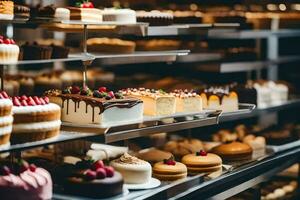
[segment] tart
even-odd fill
[[[208,153],[204,151],[200,151],[193,154],[189,154],[183,157],[182,159],[182,163],[186,165],[188,170],[189,175],[190,174],[209,173],[210,173],[221,170],[222,168],[222,159],[217,155],[212,153]]]
[[[165,159],[165,160],[154,164],[153,169],[153,177],[154,177],[162,181],[173,181],[181,179],[186,178],[187,174],[187,167],[183,164],[179,162],[177,162],[172,158],[168,158],[170,159]]]
[[[20,50],[18,46],[15,43],[13,39],[5,38],[4,37],[0,35],[0,63],[3,64],[9,64],[17,62],[18,60]]]
[[[124,179],[124,182],[128,184],[142,184],[147,183],[149,182],[151,178],[151,174],[152,170],[151,165],[147,162],[130,155],[126,153],[123,155],[118,159],[116,159],[110,162],[110,165],[117,171],[121,173]]]
[[[135,46],[136,48],[135,42],[122,40],[116,38],[110,39],[112,38],[91,38],[87,40],[87,47],[89,52],[111,53],[133,53],[135,50]]]
[[[213,148],[211,151],[212,152],[222,157],[223,160],[232,161],[247,160],[252,158],[252,155],[253,149],[247,144],[239,142],[230,142],[232,143],[222,144]]]

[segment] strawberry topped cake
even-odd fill
[[[18,60],[20,50],[13,39],[6,38],[0,35],[0,64],[9,64],[17,62]]]
[[[5,91],[1,91],[3,92],[0,92],[0,149],[8,147],[10,144],[10,135],[11,137],[13,119],[12,114],[12,109],[13,105],[6,92]]]
[[[87,0],[81,0],[83,1],[79,1],[76,3],[76,7],[71,7],[67,8],[70,10],[70,19],[73,20],[77,20],[85,22],[94,22],[99,23],[103,21],[102,11],[99,9],[94,8],[94,7],[93,3]]]
[[[29,164],[25,161],[20,161],[11,168],[5,165],[0,167],[0,187],[1,199],[10,200],[24,199],[29,200],[48,200],[52,198],[52,180],[50,174],[45,169],[37,167],[33,164]]]
[[[22,96],[12,98],[13,104],[13,111],[14,119],[11,143],[21,143],[37,141],[46,139],[54,137],[58,135],[59,133],[61,123],[60,118],[61,111],[59,106],[55,104],[49,102],[49,97],[39,97],[35,96],[33,97],[24,95]]]

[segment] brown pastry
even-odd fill
[[[210,151],[222,157],[223,160],[232,161],[240,160],[244,160],[251,159],[253,150],[252,149],[248,144],[246,144],[239,142],[230,142],[232,143],[222,144],[214,148]]]
[[[171,159],[164,159],[166,160],[156,163],[155,164],[153,168],[153,172],[152,176],[162,181],[174,181],[176,180],[185,178],[187,175],[187,168],[183,163],[177,162]]]
[[[135,50],[136,45],[135,42],[122,40],[116,38],[110,39],[112,38],[92,38],[87,40],[88,51],[92,52],[109,53],[133,53]]]
[[[168,152],[171,152],[175,157],[180,159],[180,158],[188,154],[197,152],[203,149],[203,145],[201,141],[197,139],[186,139],[182,140],[174,141],[170,141],[164,146],[164,150]]]
[[[172,154],[168,152],[163,151],[153,148],[149,148],[151,149],[145,149],[138,152],[139,153],[135,156],[143,160],[147,161],[151,164],[152,164],[163,161],[164,159],[168,159],[168,158],[172,157]]]

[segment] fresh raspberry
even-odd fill
[[[91,169],[95,171],[100,168],[104,168],[104,164],[102,160],[97,160],[99,161],[94,162],[91,167]]]
[[[79,94],[80,92],[80,87],[76,86],[72,86],[71,91],[72,94]]]
[[[106,171],[106,176],[109,177],[113,177],[114,175],[114,168],[113,168],[110,166],[106,166],[105,168],[104,166],[105,173]]]
[[[37,168],[36,165],[32,164],[29,166],[29,168],[31,172],[35,172]]]
[[[103,168],[99,168],[96,170],[97,176],[98,179],[102,179],[106,178],[107,174],[105,169]]]
[[[91,181],[97,178],[97,173],[96,172],[91,170],[87,170],[85,173],[85,178],[90,181]]]
[[[107,90],[107,88],[105,87],[100,87],[98,90],[100,93],[108,91]]]

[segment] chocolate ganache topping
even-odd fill
[[[207,97],[208,98],[213,95],[217,96],[222,101],[224,97],[225,96],[229,96],[231,92],[234,92],[229,86],[227,87],[212,87],[202,90],[202,92],[201,93],[206,95]]]

